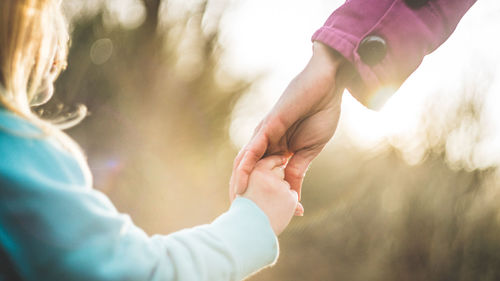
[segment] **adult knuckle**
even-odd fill
[[[248,149],[247,149],[245,153],[247,158],[250,159],[258,160],[260,158],[259,155],[258,151],[256,150],[260,149],[256,147],[252,147]]]

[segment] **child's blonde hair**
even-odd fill
[[[37,99],[43,79],[50,72],[55,72],[56,76],[66,65],[66,59],[68,47],[68,34],[66,22],[60,9],[60,0],[1,0],[0,6],[0,82],[3,88],[0,94],[0,102],[4,107],[24,116],[31,114],[30,107],[33,101]]]
[[[53,135],[82,162],[82,166],[86,167],[82,154],[75,143],[67,136],[52,125],[39,119],[36,115],[32,113],[31,106],[39,102],[41,91],[44,86],[44,79],[48,76],[55,78],[66,67],[69,39],[67,24],[61,9],[61,0],[0,0],[0,105],[9,110],[39,126],[43,132]]]

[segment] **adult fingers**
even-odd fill
[[[244,148],[242,148],[239,152],[235,159],[233,163],[233,169],[231,175],[229,186],[229,197],[231,202],[233,201],[236,195],[235,193],[235,189],[234,185],[236,180],[236,172],[237,168],[243,157],[244,152]]]
[[[302,150],[297,152],[292,156],[287,165],[285,171],[285,179],[290,185],[292,190],[294,190],[298,193],[298,197],[300,201],[301,195],[301,188],[304,177],[309,165],[314,157],[314,153],[310,151],[306,150]]]
[[[247,150],[247,148],[258,133],[259,132],[261,127],[262,127],[263,121],[261,121],[257,127],[255,129],[249,144],[248,144],[241,149],[238,154],[235,158],[233,162],[233,167],[231,176],[230,181],[229,195],[231,203],[235,198],[236,196],[236,182],[237,170]]]
[[[254,132],[250,141],[249,144],[248,144],[241,149],[236,157],[233,162],[233,175],[234,173],[240,164],[242,159],[244,155],[244,153],[247,149],[247,147],[252,141],[259,132],[262,127],[263,121],[261,121],[258,126],[254,129]]]
[[[258,133],[245,148],[242,152],[242,158],[240,162],[236,168],[233,173],[234,178],[232,184],[233,186],[232,201],[236,195],[244,193],[248,184],[248,179],[250,174],[255,166],[257,162],[264,154],[268,146],[267,139],[264,134]]]

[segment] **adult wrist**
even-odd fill
[[[352,64],[342,55],[334,49],[327,45],[319,41],[313,41],[313,55],[311,61],[314,67],[320,68],[323,73],[329,77],[329,79],[335,80],[336,86],[344,87],[349,80],[356,76],[356,71]]]
[[[320,67],[325,71],[333,75],[337,72],[338,68],[346,61],[344,57],[339,53],[327,45],[318,41],[313,41],[313,54],[311,60],[315,65],[316,67]]]

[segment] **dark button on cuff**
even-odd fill
[[[417,9],[424,6],[425,5],[430,1],[428,0],[404,0],[405,4],[409,7],[413,9]]]
[[[371,35],[364,38],[361,42],[359,46],[357,51],[362,61],[366,64],[372,66],[382,61],[382,59],[386,56],[387,48],[385,40],[379,36]]]

